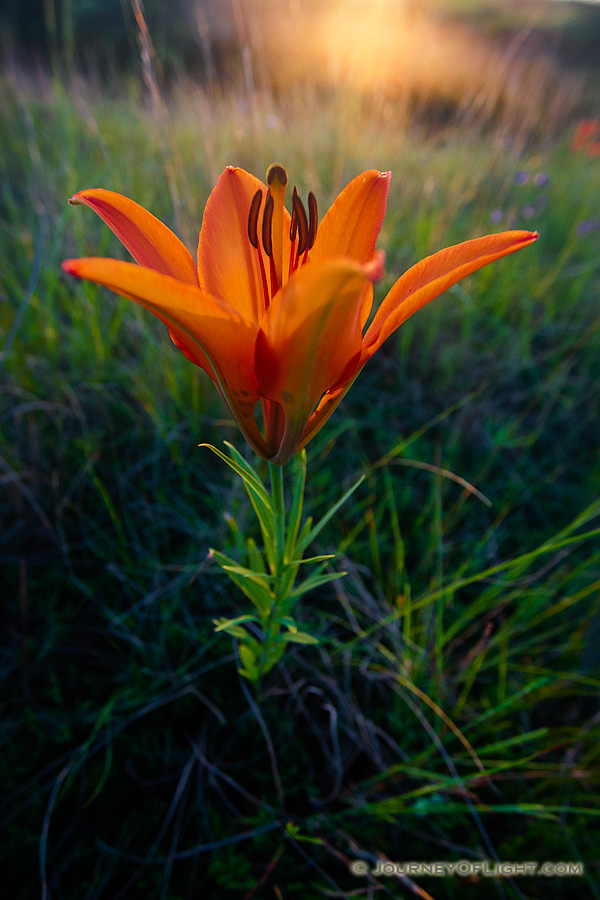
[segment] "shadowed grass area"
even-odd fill
[[[599,351],[598,160],[570,150],[571,128],[550,139],[406,123],[358,97],[297,90],[291,95],[206,92],[182,81],[167,103],[147,107],[135,82],[102,92],[73,76],[68,84],[14,73],[4,75],[0,104],[0,326],[4,350],[1,404],[2,560],[7,588],[2,668],[4,881],[14,898],[37,896],[74,898],[321,897],[409,896],[413,881],[437,900],[466,893],[478,897],[597,896],[599,623],[598,466]],[[380,244],[387,250],[386,277],[376,296],[414,261],[446,245],[507,227],[539,228],[539,243],[470,277],[403,326],[366,368],[337,412],[309,446],[308,505],[317,515],[366,471],[368,479],[320,536],[314,551],[339,553],[333,568],[349,574],[303,600],[302,627],[321,638],[321,646],[291,649],[255,696],[240,677],[229,639],[213,633],[213,617],[241,615],[247,606],[206,558],[209,545],[240,553],[254,523],[242,486],[199,442],[241,441],[212,384],[173,347],[162,325],[135,305],[59,272],[64,256],[126,254],[91,211],[65,203],[76,190],[96,186],[124,192],[170,224],[194,251],[207,194],[225,164],[242,165],[260,176],[274,159],[286,165],[293,184],[316,192],[322,210],[351,177],[369,166],[393,170],[392,188]],[[377,886],[347,872],[350,859],[374,864],[379,856],[392,860],[566,860],[585,864],[586,875],[573,878],[379,878]]]

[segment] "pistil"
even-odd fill
[[[272,242],[272,258],[276,275],[277,289],[283,285],[283,217],[285,194],[288,178],[285,169],[280,165],[270,165],[267,174],[267,183],[269,187],[268,196],[272,197],[273,205],[271,234]]]

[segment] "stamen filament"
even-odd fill
[[[266,273],[261,251],[260,246],[257,246],[258,256],[261,274],[262,283],[265,305],[265,311],[269,308],[270,302],[270,297]]]
[[[270,297],[264,263],[258,237],[258,221],[263,194],[259,188],[251,201],[248,219],[248,235],[250,243],[257,251],[263,289],[264,309],[268,309],[270,301]],[[264,237],[264,226],[263,228],[263,239]]]
[[[270,258],[270,271],[271,293],[271,297],[275,296],[279,288],[279,283],[277,278],[277,274],[274,260],[272,255]]]
[[[315,196],[312,192],[309,192],[308,197],[309,219],[309,232],[307,245],[309,250],[313,247],[316,236],[318,224],[318,211],[317,202]]]
[[[292,196],[292,213],[290,227],[290,238],[291,242],[294,242],[297,232],[297,217],[295,207],[296,199],[298,195],[296,187],[294,185]]]
[[[293,199],[294,209],[297,221],[298,237],[298,254],[301,255],[304,251],[306,247],[308,238],[308,220],[304,206],[297,193],[296,194]]]
[[[292,240],[290,247],[290,251],[288,271],[288,279],[295,269],[296,249],[296,243],[295,236]]]
[[[251,202],[248,221],[248,235],[250,242],[258,253],[266,310],[271,299],[283,285],[283,222],[285,191],[288,179],[285,169],[279,165],[271,165],[267,172],[268,188],[262,222],[262,244],[265,252],[269,258],[269,278],[264,264],[258,237],[258,222],[260,209],[262,202],[262,191],[258,189]],[[301,265],[307,264],[310,249],[314,246],[318,224],[318,213],[316,197],[310,191],[308,195],[308,216],[295,186],[292,195],[292,211],[289,234],[290,240],[290,249],[287,278]]]

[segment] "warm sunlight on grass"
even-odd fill
[[[543,117],[544,131],[554,130],[571,114],[580,94],[580,77],[557,72],[554,59],[539,51],[532,51],[526,43],[529,33],[526,27],[507,44],[475,33],[467,27],[428,13],[414,3],[379,0],[338,0],[318,6],[292,4],[290,14],[280,19],[268,14],[255,35],[265,49],[272,83],[281,88],[310,83],[370,93],[388,104],[387,115],[398,124],[410,118],[416,110],[426,108],[443,123],[457,115],[468,124],[495,122],[508,129],[536,127]]]

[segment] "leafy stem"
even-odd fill
[[[288,466],[295,466],[289,512],[286,517],[284,485],[285,467],[269,464],[270,491],[263,483],[257,472],[230,443],[225,442],[229,455],[208,444],[204,444],[230,466],[242,480],[257,518],[263,538],[263,548],[259,548],[251,537],[246,538],[245,562],[239,562],[216,550],[212,551],[214,560],[251,602],[256,611],[230,619],[224,618],[213,620],[217,631],[224,631],[237,639],[242,663],[241,674],[256,684],[281,658],[288,643],[317,644],[319,640],[313,635],[300,631],[292,615],[295,604],[304,593],[330,581],[342,577],[345,572],[323,574],[323,569],[335,555],[324,555],[303,559],[304,553],[312,541],[362,482],[364,475],[324,515],[314,526],[310,517],[302,523],[306,477],[306,453],[302,450]],[[295,587],[300,566],[316,564],[316,569]]]

